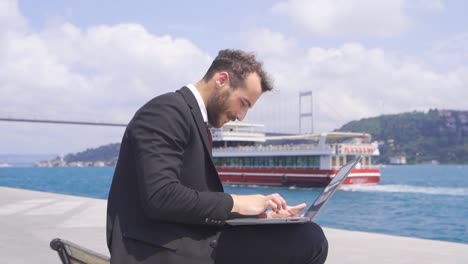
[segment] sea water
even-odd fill
[[[330,200],[315,219],[316,222],[325,227],[381,233],[455,242],[468,243],[468,166],[446,165],[416,165],[412,166],[383,166],[381,170],[382,176],[381,181],[378,185],[370,186],[346,186],[339,190]],[[0,186],[19,188],[106,199],[114,171],[114,167],[64,168],[43,168],[27,167],[25,168],[0,168]],[[252,194],[259,193],[264,194],[279,193],[292,205],[305,202],[309,205],[321,193],[320,189],[224,185],[226,192],[238,194]]]

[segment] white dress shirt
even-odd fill
[[[202,116],[205,123],[207,123],[208,122],[207,111],[205,104],[199,92],[196,87],[192,84],[191,83],[186,85],[186,87],[188,87],[195,97],[199,107],[201,111]]]

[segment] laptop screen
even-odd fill
[[[308,210],[305,216],[309,218],[313,218],[318,212],[323,205],[328,201],[331,196],[338,188],[347,176],[355,166],[361,159],[362,157],[356,159],[343,166],[333,178],[314,202]]]

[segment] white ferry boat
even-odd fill
[[[11,167],[11,165],[7,163],[0,163],[0,168],[6,168]]]
[[[263,125],[233,122],[225,125],[219,129],[212,129],[213,141],[213,158],[221,179],[224,183],[235,184],[282,186],[315,187],[322,187],[327,185],[337,172],[339,168],[357,156],[363,156],[362,160],[350,174],[343,184],[378,184],[381,175],[379,167],[373,164],[373,158],[379,155],[379,150],[376,142],[371,142],[371,135],[366,133],[332,132],[317,134],[283,135],[266,135]]]

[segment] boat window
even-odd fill
[[[248,167],[252,167],[253,164],[252,159],[254,158],[249,157],[245,157],[244,160],[244,166]]]
[[[268,161],[267,167],[268,165],[268,167],[272,167],[276,166],[274,157],[267,157]]]
[[[260,157],[213,157],[214,162],[217,167],[231,167],[254,168],[262,168],[266,167],[271,168],[320,168],[320,156],[262,156]],[[336,158],[333,158],[334,163]]]
[[[254,160],[254,167],[260,167],[260,161],[259,157],[255,157]]]
[[[302,168],[308,167],[307,166],[307,157],[305,156],[300,156],[296,157],[297,159],[296,163],[297,167]]]
[[[369,161],[367,157],[363,157],[361,161],[361,166],[368,166]]]
[[[319,168],[320,166],[320,157],[318,156],[308,156],[308,167],[311,168]]]
[[[275,164],[279,167],[283,167],[285,166],[285,162],[283,158],[284,157],[275,157]]]

